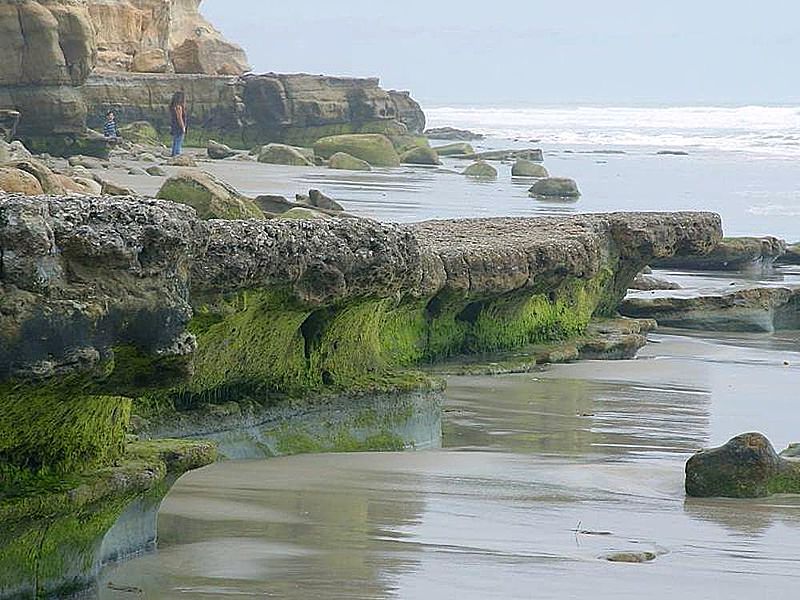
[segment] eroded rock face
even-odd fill
[[[85,129],[86,107],[81,97],[73,88],[83,83],[94,68],[96,57],[93,28],[85,0],[24,0],[0,3],[0,48],[4,57],[0,64],[0,107],[21,112],[17,133],[22,136],[73,133],[80,133]]]
[[[795,459],[778,455],[769,440],[760,433],[747,433],[736,437],[721,447],[702,451],[694,455],[687,463],[685,484],[687,495],[697,497],[761,498],[776,493],[800,493],[800,463]]]
[[[759,238],[755,237],[725,238],[709,255],[693,257],[675,257],[658,261],[653,265],[658,267],[700,270],[723,270],[727,271],[757,268],[769,268],[787,252],[787,246],[786,241],[770,236]]]
[[[722,235],[719,217],[705,213],[588,215],[564,218],[471,220],[429,222],[403,227],[353,219],[310,222],[240,221],[200,221],[191,208],[171,202],[125,198],[28,198],[0,195],[0,239],[4,309],[0,317],[0,379],[81,369],[108,356],[114,346],[132,344],[151,357],[193,352],[186,333],[191,299],[256,290],[280,290],[310,312],[351,299],[377,301],[404,298],[413,305],[422,299],[420,317],[425,314],[425,304],[438,297],[433,316],[444,311],[444,299],[460,298],[455,316],[465,307],[474,304],[469,319],[477,319],[481,310],[492,310],[494,299],[540,298],[545,302],[581,288],[588,315],[611,313],[637,272],[655,257],[676,253],[709,251]]]
[[[191,73],[217,75],[240,75],[249,70],[246,55],[240,47],[226,40],[199,12],[200,0],[87,0],[89,13],[97,33],[98,69],[105,71],[124,71],[154,73]]]

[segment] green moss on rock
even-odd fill
[[[190,206],[196,210],[199,218],[204,219],[256,219],[263,220],[265,216],[252,199],[245,197],[232,187],[208,173],[197,170],[190,170],[186,169],[167,180],[157,194],[157,198],[171,201]]]
[[[395,167],[400,165],[400,159],[392,143],[386,136],[378,134],[354,134],[333,136],[320,139],[314,145],[315,153],[324,158],[328,159],[338,152],[343,152],[365,161],[374,166],[389,167]]]

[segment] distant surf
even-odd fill
[[[515,108],[491,107],[449,107],[425,108],[430,127],[451,126],[470,130],[492,137],[523,141],[536,140],[543,145],[620,149],[633,148],[655,148],[669,150],[700,150],[732,152],[775,158],[796,158],[800,156],[800,107],[745,106],[736,108],[716,107],[677,107],[655,108],[591,107]]]

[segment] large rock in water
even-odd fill
[[[476,161],[464,170],[463,174],[469,177],[481,179],[495,179],[498,174],[497,170],[491,165],[483,161]]]
[[[208,173],[197,170],[184,170],[167,180],[157,194],[158,198],[190,206],[196,210],[198,215],[202,219],[264,219],[264,215],[252,199],[245,197],[232,187]]]
[[[403,164],[426,165],[437,165],[442,164],[436,151],[428,147],[416,147],[401,153],[400,160]]]
[[[314,144],[314,151],[324,158],[329,158],[339,152],[343,152],[365,161],[373,166],[384,167],[395,167],[400,165],[400,159],[392,143],[386,136],[378,134],[360,134],[358,135],[342,135],[326,137],[319,140]]]
[[[780,330],[800,329],[800,288],[776,287],[743,289],[703,296],[653,295],[633,294],[626,299],[619,308],[622,314],[630,317],[655,319],[660,325],[665,326],[697,330],[719,331],[758,332],[770,333]]]
[[[512,167],[512,177],[548,178],[549,174],[546,168],[541,164],[531,161],[523,159],[518,159]]]
[[[582,195],[577,184],[574,180],[568,178],[554,177],[548,177],[538,181],[530,188],[529,193],[531,197],[550,198],[566,198],[571,199],[578,198]]]
[[[329,158],[328,164],[329,168],[341,170],[364,171],[371,171],[372,169],[368,162],[364,161],[344,152],[338,152]]]
[[[471,144],[464,142],[455,142],[455,143],[434,147],[434,150],[441,156],[469,156],[475,154],[475,150]]]
[[[660,260],[654,266],[665,268],[700,270],[737,270],[755,268],[761,269],[771,267],[773,263],[786,253],[787,246],[785,241],[771,236],[759,238],[755,237],[724,238],[717,247],[709,255],[698,257],[685,257]]]
[[[687,462],[685,485],[688,496],[699,497],[760,498],[777,493],[800,493],[800,461],[778,455],[767,438],[760,433],[747,433],[734,438],[723,446],[697,453]]]

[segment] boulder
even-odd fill
[[[139,167],[133,166],[128,169],[127,173],[130,175],[135,176],[145,176],[149,174],[143,169]]]
[[[719,331],[758,332],[771,333],[778,330],[800,329],[800,289],[784,287],[765,287],[742,289],[702,296],[677,296],[632,294],[624,300],[619,310],[622,314],[630,317],[655,319],[660,325],[686,329]]]
[[[436,147],[433,149],[441,156],[471,156],[475,154],[475,150],[471,144],[464,142],[457,142],[454,143]]]
[[[41,186],[44,193],[50,195],[56,195],[63,194],[65,190],[63,186],[52,170],[42,162],[33,158],[20,161],[13,161],[3,166],[22,170],[34,176]]]
[[[500,161],[509,161],[521,159],[536,162],[543,162],[543,153],[541,149],[524,149],[518,150],[512,149],[510,150],[504,150],[488,151],[475,154],[469,157],[477,160]]]
[[[483,135],[466,130],[449,127],[442,127],[425,130],[425,135],[430,138],[443,140],[466,141],[471,141],[484,139]]]
[[[258,155],[258,161],[262,163],[274,164],[292,166],[314,166],[313,159],[309,159],[308,155],[296,147],[283,144],[271,143],[261,148]]]
[[[184,154],[177,156],[168,158],[165,163],[168,166],[172,166],[188,168],[196,167],[197,165],[195,160],[191,156]]]
[[[164,177],[168,175],[168,174],[164,168],[158,165],[153,165],[153,166],[146,168],[145,171],[148,175],[158,177]]]
[[[135,121],[119,128],[120,135],[122,138],[135,144],[158,145],[160,142],[159,134],[153,125],[146,121]]]
[[[34,196],[43,194],[43,190],[41,185],[37,179],[32,174],[16,168],[0,167],[0,190],[10,193],[17,193],[30,196]]]
[[[264,214],[252,199],[245,197],[231,186],[208,173],[198,170],[184,170],[166,180],[157,194],[157,198],[184,204],[193,207],[201,219],[264,219]]]
[[[344,152],[337,152],[331,156],[328,162],[329,168],[341,170],[364,171],[371,171],[372,169],[369,163]]]
[[[787,245],[785,252],[783,255],[777,258],[776,264],[793,265],[800,265],[800,242],[795,244]]]
[[[32,156],[31,154],[20,141],[16,140],[10,143],[0,140],[0,164],[8,162],[24,160],[30,159]]]
[[[333,199],[327,196],[318,190],[314,189],[311,189],[308,196],[311,206],[329,211],[344,211],[344,208],[337,202]]]
[[[306,220],[322,220],[331,219],[332,217],[322,212],[310,208],[300,207],[295,207],[279,215],[279,218],[283,219]]]
[[[299,206],[297,203],[292,202],[283,196],[266,194],[258,196],[253,200],[256,204],[264,213],[271,214],[281,214]]]
[[[131,197],[137,195],[135,191],[131,189],[104,178],[95,176],[95,180],[101,185],[102,195],[107,196],[118,196]]]
[[[538,181],[530,188],[529,193],[531,197],[556,198],[577,198],[581,196],[577,183],[573,180],[568,178],[552,177],[548,177]]]
[[[523,159],[517,159],[512,168],[512,177],[519,177],[542,178],[548,178],[549,174],[546,168],[541,164],[531,161]]]
[[[142,152],[136,155],[136,159],[142,162],[147,162],[151,163],[158,162],[158,158],[151,152]]]
[[[777,454],[769,440],[761,433],[747,433],[735,437],[721,447],[701,451],[690,458],[686,466],[685,488],[687,495],[694,497],[761,498],[777,493],[800,493],[800,461]]]
[[[99,196],[102,192],[102,185],[93,179],[78,177],[70,177],[66,175],[55,174],[66,193],[93,196]]]
[[[771,236],[751,237],[724,238],[712,252],[704,256],[692,256],[660,260],[653,265],[664,268],[699,270],[736,271],[746,269],[758,269],[769,268],[782,256],[786,253],[787,246],[785,241]]]
[[[435,150],[425,147],[417,147],[404,152],[400,157],[401,163],[405,164],[424,165],[440,165],[441,163],[438,155]]]
[[[210,139],[207,144],[207,152],[210,159],[219,160],[229,158],[237,153],[228,146]]]
[[[373,166],[384,167],[395,167],[400,165],[400,159],[392,143],[388,137],[378,134],[350,134],[325,137],[317,141],[314,145],[315,152],[324,158],[328,159],[337,153],[343,152],[365,161]]]
[[[682,289],[679,284],[658,278],[651,275],[650,274],[640,273],[634,280],[629,289],[633,290],[642,291],[673,290]]]
[[[390,135],[388,136],[398,154],[401,155],[406,152],[419,148],[430,149],[431,147],[428,139],[423,136],[407,134],[403,134],[399,135]]]
[[[96,170],[108,168],[108,163],[94,157],[78,155],[69,157],[68,164],[73,167],[80,166],[90,170]]]
[[[464,170],[463,174],[470,177],[478,178],[493,179],[497,177],[498,173],[495,168],[484,161],[479,160],[469,166]]]

